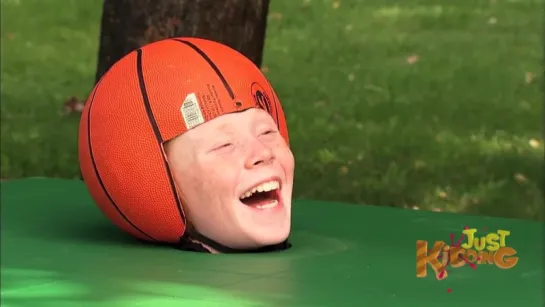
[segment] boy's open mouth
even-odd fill
[[[254,187],[246,192],[240,197],[240,201],[244,204],[253,208],[260,209],[270,209],[275,207],[279,204],[280,196],[280,182],[277,180],[272,180],[260,184]]]

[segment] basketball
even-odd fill
[[[141,240],[164,243],[178,243],[186,228],[186,220],[179,190],[173,179],[163,147],[164,143],[199,125],[224,114],[242,111],[252,108],[263,108],[272,116],[285,140],[289,142],[286,122],[278,97],[258,67],[236,50],[216,42],[202,39],[181,37],[162,40],[144,46],[129,53],[112,66],[98,82],[87,99],[80,121],[78,147],[80,166],[84,181],[93,200],[108,219],[125,232]]]

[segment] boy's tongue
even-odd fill
[[[270,191],[271,192],[257,192],[252,195],[251,196],[241,200],[243,203],[251,207],[254,207],[261,206],[269,204],[276,199],[274,196],[274,192]]]

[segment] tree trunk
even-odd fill
[[[146,44],[166,38],[183,36],[190,37],[197,37],[217,41],[233,48],[245,55],[259,67],[261,66],[266,28],[269,0],[104,0],[97,70],[95,84],[109,68],[126,54]]]

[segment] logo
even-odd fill
[[[435,241],[431,250],[428,250],[428,242],[423,240],[416,240],[416,278],[423,278],[427,276],[427,266],[429,264],[435,273],[436,279],[441,280],[448,277],[447,267],[454,268],[460,268],[467,265],[473,269],[477,269],[477,265],[494,265],[498,268],[503,269],[512,269],[518,262],[519,258],[514,256],[518,253],[514,248],[508,246],[506,241],[511,232],[507,230],[499,230],[492,232],[480,237],[476,236],[477,229],[465,227],[463,231],[460,239],[455,245],[454,240],[454,234],[450,234],[451,240],[451,246],[447,245],[444,241]],[[464,239],[467,235],[467,242],[460,244]]]
[[[254,82],[251,86],[251,92],[255,102],[257,106],[268,112],[274,119],[278,125],[278,111],[276,108],[276,104],[271,101],[266,92],[264,88],[258,83]]]
[[[271,113],[271,102],[265,91],[261,85],[256,82],[254,82],[251,87],[252,95],[257,105],[261,108],[265,110],[269,113]]]

